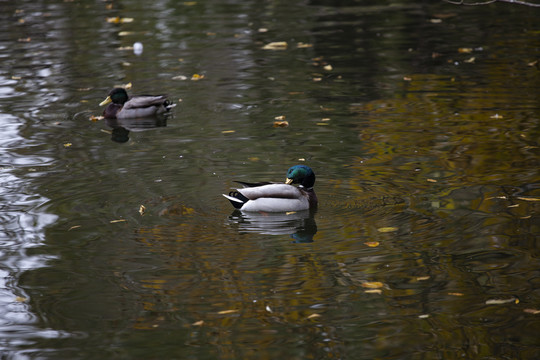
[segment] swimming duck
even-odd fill
[[[170,103],[164,95],[142,95],[129,98],[124,88],[114,88],[109,94],[107,98],[98,105],[103,106],[109,104],[103,113],[103,116],[108,119],[121,119],[146,117],[161,114],[167,112],[176,105]]]
[[[258,183],[249,183],[236,181],[246,187],[231,192],[227,195],[223,194],[231,203],[235,208],[243,211],[264,212],[282,212],[297,211],[313,209],[317,206],[318,200],[313,188],[315,181],[315,175],[312,169],[305,165],[294,165],[287,172],[287,178],[285,183],[272,183],[268,182]],[[298,188],[290,184],[299,184]]]

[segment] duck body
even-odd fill
[[[254,183],[238,182],[245,186],[245,187],[229,193],[229,195],[224,195],[236,209],[251,212],[284,212],[308,210],[316,208],[318,201],[315,193],[313,187],[315,180],[315,175],[310,167],[303,165],[297,165],[292,167],[288,170],[286,183]],[[301,184],[297,187],[291,184]]]
[[[168,101],[166,96],[162,95],[140,95],[129,98],[124,88],[116,88],[111,91],[106,99],[98,105],[103,106],[108,104],[103,113],[103,116],[107,119],[124,119],[148,117],[166,113],[175,106]]]

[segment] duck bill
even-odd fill
[[[293,183],[293,179],[287,178],[285,182],[285,184],[292,184]]]
[[[100,103],[99,106],[103,106],[108,104],[112,102],[112,100],[110,96],[108,96],[105,100]]]

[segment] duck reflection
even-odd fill
[[[308,243],[313,242],[313,238],[317,231],[317,226],[314,218],[315,212],[308,210],[289,213],[273,213],[251,212],[243,212],[239,210],[235,210],[229,217],[229,222],[234,225],[241,232],[253,232],[261,234],[274,235],[289,235],[293,239],[292,243]]]
[[[159,127],[166,127],[167,123],[167,116],[152,116],[139,118],[121,119],[104,119],[107,125],[112,128],[111,140],[116,142],[123,143],[127,142],[129,139],[129,135],[130,131],[138,132],[139,131],[144,131]]]

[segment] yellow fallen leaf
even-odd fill
[[[291,215],[296,213],[296,211],[292,211],[284,213],[287,215]]]
[[[289,122],[287,121],[274,121],[273,126],[274,127],[287,127],[289,126]]]
[[[230,309],[232,310],[226,310],[220,311],[217,313],[221,315],[228,314],[236,313],[240,310]]]
[[[298,158],[298,161],[302,161],[302,162],[307,160],[304,159],[306,158]]]
[[[471,48],[467,48],[463,47],[465,48],[459,48],[458,51],[460,53],[470,53],[474,50]]]
[[[320,122],[315,124],[318,126],[328,126],[331,124]]]
[[[323,66],[324,70],[329,71],[333,70],[333,69],[332,65],[328,64],[329,65],[325,65],[324,68]]]
[[[118,17],[107,17],[106,20],[108,23],[121,24],[125,23],[129,23],[133,22],[134,19],[132,18],[121,18],[117,16]]]
[[[140,205],[139,212],[141,216],[144,215],[144,214],[146,210],[145,206],[144,205]]]
[[[66,148],[73,146],[72,145],[72,143],[71,143],[67,142],[69,143],[65,143],[62,145]]]
[[[286,117],[285,115],[282,115],[274,117],[275,120],[278,121],[284,121]]]
[[[308,319],[312,319],[321,317],[321,315],[316,313],[310,315],[306,318]]]
[[[76,226],[72,226],[67,230],[70,231],[81,227],[81,225],[74,225]]]
[[[201,326],[205,323],[203,322],[205,321],[202,320],[192,323],[192,326]]]
[[[235,130],[226,130],[221,132],[222,134],[235,133]]]
[[[463,61],[466,63],[474,63],[475,61],[475,57],[472,57]]]
[[[362,285],[362,287],[372,289],[380,288],[384,286],[385,285],[381,282],[363,282]]]
[[[421,314],[423,315],[419,315],[418,318],[422,319],[429,318],[429,314]]]
[[[417,277],[416,280],[418,281],[422,281],[430,279],[430,276],[419,276],[421,277]]]
[[[193,74],[191,78],[192,81],[196,81],[204,79],[205,76],[203,75],[197,74]]]
[[[428,182],[435,183],[437,182],[437,180],[429,178],[425,180]]]
[[[322,118],[321,121],[329,121],[332,119],[328,118]]]
[[[382,233],[393,232],[398,230],[398,228],[396,227],[380,227],[382,228],[378,228],[377,231]]]
[[[262,49],[267,50],[286,50],[288,45],[287,42],[281,41],[277,41],[279,42],[271,42],[265,45],[264,45]]]
[[[312,79],[314,82],[318,82],[322,81],[322,78],[321,77],[315,77]]]
[[[26,302],[27,300],[27,298],[19,296],[18,296],[14,299],[18,302]]]
[[[369,247],[375,247],[379,246],[380,243],[376,241],[372,241],[374,242],[365,242],[364,244],[368,246]]]
[[[364,292],[370,294],[382,294],[382,291],[379,289],[367,289],[369,290],[365,290]]]
[[[455,296],[464,296],[464,294],[462,293],[455,292],[452,292],[448,293],[448,295]]]
[[[298,42],[297,44],[297,48],[309,48],[313,47],[313,45],[308,43]]]

